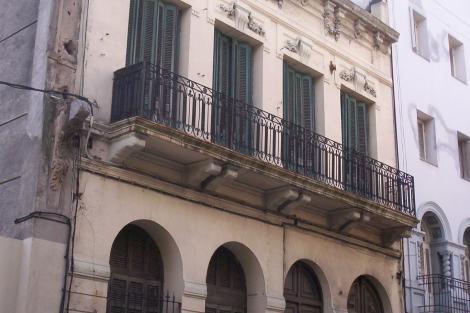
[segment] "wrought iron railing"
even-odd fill
[[[442,275],[427,275],[418,277],[419,283],[425,291],[424,304],[420,308],[420,312],[427,313],[466,313],[470,312],[470,282],[465,281]]]
[[[170,296],[168,292],[166,295],[161,295],[149,292],[157,290],[150,287],[148,290],[141,289],[135,292],[128,292],[124,294],[117,292],[110,294],[107,300],[107,313],[132,313],[136,312],[169,313],[181,313],[182,305],[180,301],[177,301],[175,296]]]
[[[349,149],[341,144],[260,109],[227,96],[186,78],[151,64],[138,63],[116,71],[114,77],[112,112],[112,122],[135,116],[139,116],[181,131],[201,139],[285,168],[291,171],[314,179],[328,185],[343,189],[392,208],[409,215],[415,216],[414,180],[412,176],[365,155]]]

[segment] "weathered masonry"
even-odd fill
[[[390,45],[398,40],[398,33],[386,24],[386,3],[379,1],[366,10],[347,0],[274,1],[268,0],[212,1],[130,0],[116,1],[96,0],[83,3],[71,26],[66,0],[63,4],[64,12],[57,27],[58,38],[66,38],[61,33],[73,29],[71,42],[73,61],[65,69],[50,73],[51,77],[68,77],[64,86],[97,101],[99,108],[80,128],[81,155],[54,153],[55,163],[64,162],[71,170],[53,171],[58,208],[71,199],[74,226],[72,266],[68,269],[65,310],[72,312],[205,312],[209,313],[306,312],[393,313],[402,311],[401,260],[400,240],[416,225],[414,178],[396,168]],[[75,185],[75,198],[60,197]],[[57,88],[57,82],[50,80],[47,87]],[[44,301],[54,301],[53,296],[44,296]],[[64,264],[60,257],[51,264]],[[70,122],[64,121],[66,131]]]

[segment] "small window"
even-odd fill
[[[459,155],[460,173],[462,178],[470,181],[470,137],[464,135],[460,133],[458,133],[458,147]]]
[[[430,163],[437,166],[437,152],[435,142],[435,134],[434,119],[431,117],[419,111],[418,110],[417,121],[418,140],[419,146],[419,155],[421,159]]]
[[[449,41],[449,53],[451,72],[452,76],[462,81],[462,82],[466,82],[466,70],[465,66],[464,47],[462,43],[453,37],[449,35],[448,37]]]
[[[428,35],[426,18],[420,14],[413,10],[411,10],[411,22],[412,30],[411,28],[412,40],[412,47],[414,52],[427,59],[429,58],[429,54]]]

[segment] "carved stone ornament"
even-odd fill
[[[364,91],[365,91],[370,94],[374,97],[377,97],[377,94],[375,88],[374,88],[368,83],[367,78],[364,84]]]
[[[287,40],[285,46],[286,49],[294,53],[299,54],[300,57],[305,58],[309,58],[311,54],[312,49],[311,45],[310,45],[305,42],[299,37],[295,38],[297,39],[291,40]]]
[[[362,35],[366,30],[364,23],[359,19],[357,19],[354,23],[354,35],[356,39],[361,37]]]
[[[256,22],[253,17],[251,11],[248,16],[248,23],[247,25],[249,29],[261,36],[263,36],[265,35],[265,31],[262,25]]]
[[[235,2],[231,4],[220,4],[220,9],[226,13],[229,18],[235,19],[236,25],[239,29],[244,30],[246,26],[251,30],[261,36],[265,36],[265,31],[262,25],[256,22],[251,12],[248,10],[242,7]]]
[[[323,15],[325,32],[330,35],[334,36],[335,40],[338,41],[340,37],[341,31],[341,20],[344,16],[344,14],[339,6],[329,0],[324,0],[324,11]]]
[[[385,37],[383,33],[379,31],[376,31],[374,34],[374,47],[378,50],[382,51],[383,53],[387,53],[388,49],[388,45],[385,41]]]
[[[339,75],[341,79],[342,79],[349,82],[355,80],[355,75],[356,73],[354,68],[350,70],[345,70],[341,71]]]
[[[277,2],[279,8],[282,8],[283,4],[283,0],[271,0]]]

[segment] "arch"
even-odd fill
[[[319,313],[323,312],[323,293],[320,282],[312,268],[305,262],[298,261],[292,265],[286,276],[284,284],[284,297],[286,301],[286,312],[301,312],[304,310],[311,312]]]
[[[460,225],[459,227],[458,238],[458,243],[462,245],[464,245],[465,244],[464,239],[465,233],[469,228],[470,230],[470,218],[466,218],[468,219],[463,220]]]
[[[331,289],[329,283],[325,274],[318,264],[309,259],[302,258],[294,261],[285,268],[289,269],[293,267],[292,266],[298,262],[302,262],[306,264],[315,275],[320,285],[321,291],[322,289],[323,312],[330,312],[333,308],[332,296]],[[288,273],[286,270],[284,281],[286,280]]]
[[[146,232],[152,239],[159,251],[163,266],[163,275],[164,279],[162,287],[162,291],[174,294],[177,299],[181,299],[184,291],[183,266],[180,250],[176,242],[168,231],[159,224],[151,220],[142,219],[140,220],[136,220],[123,226],[113,238],[117,238],[118,235],[126,226],[131,225],[137,226]],[[111,256],[111,250],[110,252],[110,258]]]
[[[352,284],[348,295],[347,302],[348,313],[392,313],[392,308],[388,294],[386,290],[378,280],[372,276],[368,275],[362,275],[357,277]],[[364,304],[364,299],[368,298],[367,306]]]
[[[442,208],[434,202],[430,201],[425,203],[419,207],[417,214],[417,218],[421,221],[425,215],[429,213],[433,213],[438,219],[442,227],[443,233],[443,239],[448,241],[452,241],[452,234],[450,224]]]
[[[211,260],[212,261],[215,254],[221,251],[219,249],[225,249],[229,251],[240,265],[244,276],[246,292],[246,308],[248,313],[257,312],[264,312],[266,307],[266,289],[264,276],[261,265],[254,253],[249,248],[243,244],[238,242],[227,242],[216,249],[212,255]],[[209,263],[207,270],[206,278],[210,275]],[[207,298],[210,298],[209,294]]]

